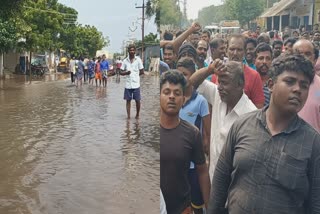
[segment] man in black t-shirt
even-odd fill
[[[203,197],[206,207],[208,201],[210,189],[210,184],[208,171],[202,146],[201,138],[199,130],[194,126],[179,118],[179,112],[185,100],[184,93],[186,86],[186,80],[182,74],[175,70],[169,70],[161,75],[160,86],[160,107],[161,107],[160,122],[160,185],[166,204],[168,214],[191,214],[192,212],[190,205],[191,200],[190,191],[190,186],[188,180],[188,172],[190,164],[190,160],[194,162],[198,173],[200,186]]]

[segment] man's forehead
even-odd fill
[[[167,81],[163,84],[162,89],[163,90],[181,90],[182,92],[182,85],[180,83],[176,84],[175,83],[171,83],[168,81]]]
[[[203,41],[201,41],[198,43],[198,47],[201,47],[206,48],[207,47],[207,43]]]
[[[219,75],[219,79],[227,79],[231,78],[232,74],[233,75],[232,71],[231,73],[229,69],[228,71],[228,67],[227,70],[220,74]]]
[[[271,52],[269,51],[264,51],[257,53],[257,57],[262,56],[270,56],[271,58]]]
[[[242,38],[232,37],[230,40],[230,46],[231,44],[235,45],[239,45],[244,46],[244,40]]]
[[[286,78],[291,78],[298,79],[300,81],[306,82],[310,82],[307,76],[301,72],[286,70],[284,72],[279,75],[279,77]]]
[[[164,49],[164,53],[173,53],[173,50],[169,49]]]

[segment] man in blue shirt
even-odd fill
[[[109,65],[107,60],[105,54],[103,54],[102,59],[102,61],[100,63],[100,68],[102,75],[102,82],[104,87],[107,87],[107,81],[108,75]]]

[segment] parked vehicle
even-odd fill
[[[31,64],[31,72],[32,70],[36,70],[41,69],[39,70],[43,71],[43,74],[49,72],[49,69],[47,64],[46,55],[35,55],[32,57]]]
[[[34,76],[42,76],[44,75],[46,71],[45,72],[45,67],[41,66],[43,65],[37,64],[31,64],[31,74]]]
[[[218,33],[222,35],[228,34],[239,33],[240,33],[240,24],[238,20],[225,20],[223,21],[222,21],[218,24],[216,24],[205,26],[205,29],[207,29],[211,31],[211,33],[215,34]]]
[[[65,72],[63,73],[69,72],[69,67],[68,58],[66,57],[61,57],[59,63],[57,67],[57,71],[60,72]]]

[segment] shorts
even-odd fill
[[[101,80],[102,78],[101,72],[97,72],[96,74],[95,72],[95,79],[97,79]]]
[[[100,71],[102,72],[102,78],[108,78],[108,72],[109,71],[105,70]]]
[[[95,76],[94,72],[89,72],[88,75],[90,79],[96,78],[95,77]]]
[[[141,99],[140,88],[133,89],[129,89],[125,88],[124,93],[124,99],[130,101],[133,99],[137,101],[140,101]]]
[[[188,179],[190,184],[191,190],[191,204],[194,209],[200,209],[204,207],[204,201],[202,197],[202,194],[199,182],[198,175],[196,169],[189,169],[188,174]]]

